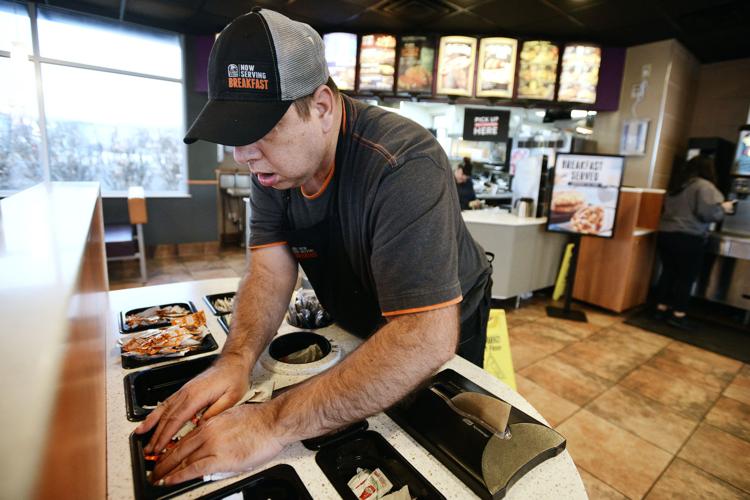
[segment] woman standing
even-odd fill
[[[712,158],[704,155],[698,155],[687,162],[678,170],[673,173],[665,201],[658,234],[657,248],[663,267],[657,286],[656,295],[656,315],[676,327],[685,328],[686,309],[693,285],[700,271],[706,244],[710,224],[721,221],[726,213],[731,213],[734,201],[726,201],[715,185],[715,172]]]

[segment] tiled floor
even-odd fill
[[[533,300],[519,309],[507,311],[511,347],[519,392],[535,406],[568,440],[568,447],[592,499],[689,499],[693,498],[750,499],[750,366],[704,350],[624,324],[623,317],[588,308],[589,322],[585,324],[547,318],[543,300]],[[242,249],[232,249],[213,256],[181,257],[150,260],[148,285],[207,278],[240,276],[246,266]],[[110,265],[111,289],[141,286],[136,265]]]

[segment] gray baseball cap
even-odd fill
[[[190,144],[200,139],[213,143],[236,146],[251,144],[266,135],[278,122],[294,100],[311,94],[329,79],[323,42],[318,33],[309,25],[292,20],[272,10],[255,7],[250,12],[235,19],[220,33],[210,53],[208,72],[208,101],[186,134],[183,142]]]

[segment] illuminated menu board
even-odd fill
[[[435,53],[433,39],[425,36],[406,36],[401,38],[399,53],[397,92],[422,93],[432,93],[433,74]]]
[[[396,59],[396,36],[381,34],[371,34],[362,36],[359,60],[360,69],[359,74],[359,90],[393,91]]]
[[[601,50],[598,46],[578,44],[565,45],[562,60],[562,68],[558,93],[558,101],[585,103],[594,103],[596,99],[596,92],[601,61]]]
[[[325,49],[325,55],[330,75],[340,90],[354,90],[355,86],[356,63],[357,47],[357,34],[337,32],[325,34],[323,37]]]
[[[484,97],[496,97],[511,98],[513,94],[516,60],[517,41],[513,38],[484,38],[480,41],[476,96]]]
[[[554,100],[559,50],[557,46],[548,41],[525,41],[522,46],[518,76],[518,88],[517,97],[523,99]]]
[[[472,96],[474,81],[477,42],[475,38],[459,36],[447,36],[440,39],[436,88],[436,93],[449,95]]]

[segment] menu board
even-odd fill
[[[516,60],[517,41],[514,39],[498,37],[494,38],[484,38],[480,41],[476,96],[484,97],[496,97],[511,98],[513,94]]]
[[[397,92],[422,93],[431,93],[432,89],[435,52],[433,39],[425,36],[406,36],[401,38],[399,57],[397,87]]]
[[[474,84],[475,63],[477,42],[476,38],[457,36],[447,36],[440,39],[436,88],[436,93],[440,94],[464,96],[472,96]]]
[[[619,192],[622,179],[624,160],[623,156],[607,155],[559,154],[556,159],[552,193],[547,223],[547,230],[551,231],[611,238],[614,234],[614,228],[619,200]]]
[[[517,97],[523,99],[554,100],[559,54],[559,50],[557,46],[548,41],[525,41],[522,46],[518,76],[518,86]]]
[[[396,36],[381,34],[362,35],[359,59],[359,90],[384,91],[393,91],[396,60]]]
[[[571,44],[565,46],[562,59],[562,67],[557,101],[584,103],[593,104],[596,100],[596,92],[599,76],[599,72],[601,61],[601,48],[593,45]]]
[[[750,176],[750,126],[745,126],[741,128],[737,149],[735,161],[732,171],[732,175],[746,176]]]
[[[477,108],[466,108],[464,112],[464,123],[463,140],[476,141],[504,142],[508,140],[508,135],[510,116],[510,111],[502,110],[492,110]]]
[[[354,90],[355,86],[357,46],[357,34],[337,32],[325,34],[323,37],[325,49],[325,55],[329,72],[337,87],[341,90]]]

